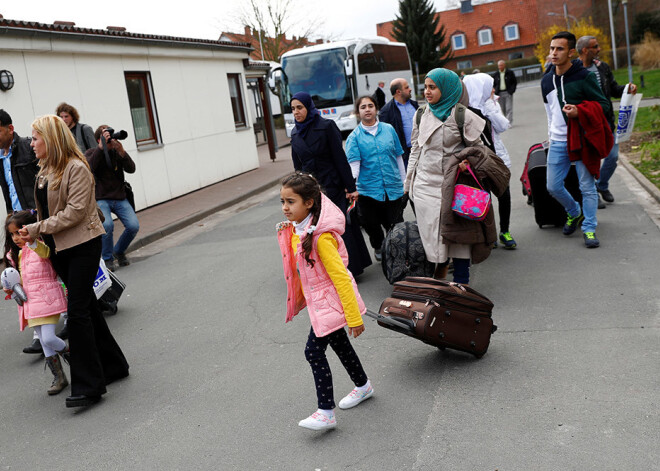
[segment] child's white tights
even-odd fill
[[[45,357],[48,357],[52,356],[66,348],[66,343],[61,339],[55,335],[55,331],[56,325],[52,324],[47,324],[45,325],[35,326],[34,330],[38,337],[41,343]]]

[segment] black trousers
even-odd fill
[[[334,350],[353,382],[357,387],[366,385],[368,378],[344,328],[322,337],[317,337],[311,328],[305,350],[305,356],[312,369],[316,388],[318,404],[319,409],[329,410],[335,407],[333,388],[332,375],[325,353],[328,345]]]
[[[498,199],[498,210],[500,222],[500,232],[503,233],[509,232],[510,219],[511,211],[511,199],[510,186],[505,191]]]
[[[357,221],[353,224],[349,224],[346,220],[345,232],[341,236],[345,244],[349,258],[348,269],[355,277],[363,273],[366,267],[372,264],[371,257],[359,224]],[[329,196],[331,200],[345,215],[348,207],[346,196],[343,190],[339,193]]]
[[[68,292],[68,319],[67,324],[69,335],[71,382],[71,395],[100,395],[106,392],[106,385],[115,380],[127,376],[129,366],[120,348],[113,337],[99,308],[93,289],[95,278],[98,271],[101,254],[101,236],[74,247],[54,253],[51,258],[56,271],[66,285]]]
[[[385,236],[383,228],[387,231],[391,229],[396,223],[403,222],[403,216],[404,202],[403,197],[396,200],[391,200],[379,201],[363,195],[360,195],[357,202],[361,224],[369,237],[370,245],[375,249],[381,249],[382,244]]]

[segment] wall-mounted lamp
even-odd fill
[[[10,71],[6,70],[0,70],[0,90],[5,91],[9,90],[9,89],[13,88],[14,84],[14,79],[13,75]]]

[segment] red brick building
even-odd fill
[[[536,0],[502,0],[475,5],[469,0],[463,0],[460,8],[435,13],[440,19],[440,24],[445,26],[447,39],[451,41],[454,57],[445,67],[452,69],[469,69],[495,63],[500,59],[507,60],[532,57],[538,30],[538,13]],[[377,34],[392,40],[392,22],[377,24]]]
[[[460,8],[437,12],[441,25],[445,26],[446,32],[454,51],[454,58],[445,66],[452,69],[471,69],[493,63],[500,59],[506,60],[532,57],[538,33],[553,25],[573,26],[578,19],[589,18],[609,36],[610,32],[607,0],[572,0],[568,1],[546,0],[474,0],[462,0]],[[630,26],[637,15],[660,10],[660,2],[656,0],[634,0],[628,4]],[[620,2],[613,2],[614,26],[618,47],[623,47],[623,8]],[[392,40],[392,22],[377,24],[377,34]]]
[[[262,57],[261,48],[258,32],[252,30],[246,26],[243,34],[226,32],[222,32],[219,41],[226,41],[250,43],[254,50],[250,53],[250,58],[257,61],[268,60],[278,61],[280,58],[265,59]],[[285,34],[281,39],[281,46],[279,50],[280,57],[284,52],[309,45],[320,44],[324,42],[321,38],[314,41],[310,41],[306,38],[302,37],[298,38],[295,35],[287,39]],[[263,37],[264,49],[267,41],[273,41],[273,38]]]

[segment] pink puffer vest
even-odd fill
[[[67,303],[62,286],[57,280],[57,275],[49,259],[44,259],[27,247],[23,247],[21,254],[21,275],[23,287],[27,297],[27,302],[18,307],[19,313],[19,322],[21,332],[27,325],[27,319],[45,317],[61,313],[67,311]]]
[[[287,285],[287,309],[286,322],[288,322],[305,307],[307,307],[314,332],[317,337],[323,337],[347,325],[341,300],[328,274],[320,260],[317,249],[317,243],[320,235],[327,232],[331,233],[338,243],[338,251],[346,267],[348,263],[348,255],[341,235],[344,231],[345,219],[343,213],[326,196],[322,194],[322,207],[320,217],[313,234],[313,240],[311,258],[317,261],[311,268],[304,258],[301,243],[294,254],[291,241],[294,228],[292,223],[288,221],[277,224],[278,240],[282,254],[284,272]],[[352,282],[361,315],[366,312],[366,308],[358,291],[356,283],[351,273],[347,270]]]

